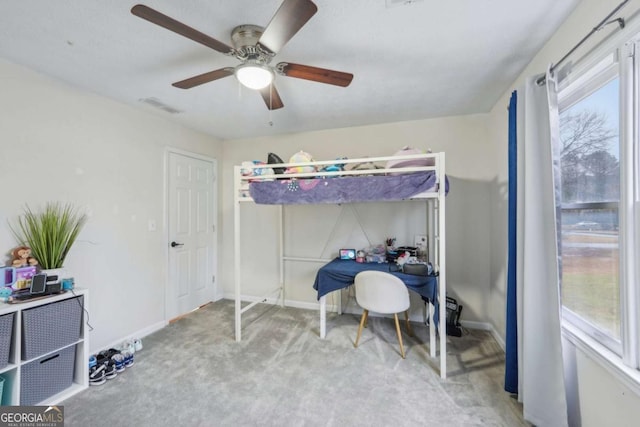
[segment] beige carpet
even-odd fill
[[[359,318],[353,314],[329,315],[327,340],[320,340],[318,332],[318,311],[263,305],[248,312],[243,323],[243,341],[237,344],[233,338],[233,301],[221,300],[195,312],[143,339],[144,349],[135,354],[135,365],[101,386],[95,386],[63,402],[66,426],[412,426],[424,425],[455,426],[525,426],[520,405],[503,388],[504,353],[490,335],[483,331],[468,331],[462,338],[448,337],[448,379],[439,379],[439,362],[428,355],[428,330],[424,324],[412,323],[416,338],[404,335],[406,359],[401,359],[392,319],[371,317],[357,349],[353,347]]]

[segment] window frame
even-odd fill
[[[580,60],[574,69],[561,76],[558,88],[558,111],[565,110],[617,77],[619,81],[619,129],[620,199],[618,203],[619,237],[620,325],[620,344],[607,334],[603,335],[596,327],[562,306],[562,320],[563,336],[601,363],[631,388],[640,394],[640,313],[640,285],[638,278],[640,247],[640,147],[638,143],[640,106],[640,22],[635,22],[633,26],[628,25],[626,31],[621,31]],[[594,203],[570,203],[571,208],[587,208]]]
[[[640,371],[640,341],[638,337],[640,330],[640,285],[637,274],[640,249],[640,172],[639,110],[640,100],[640,62],[637,57],[640,52],[640,32],[637,33],[627,41],[622,48],[625,55],[621,64],[620,99],[620,110],[625,112],[621,117],[620,129],[621,135],[621,182],[620,193],[621,197],[620,222],[626,232],[621,236],[620,277],[624,277],[625,287],[621,286],[621,313],[623,321],[621,326],[622,340],[627,343],[623,347],[623,363]]]

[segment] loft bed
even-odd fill
[[[242,314],[273,295],[279,294],[280,304],[284,307],[284,261],[308,261],[325,263],[331,260],[289,257],[284,255],[284,234],[283,205],[300,204],[345,204],[349,203],[416,200],[426,202],[427,208],[426,220],[429,239],[429,260],[439,269],[438,284],[438,301],[446,301],[445,198],[448,191],[448,183],[445,173],[445,153],[429,153],[369,158],[345,159],[296,163],[255,164],[246,162],[234,167],[234,271],[235,293],[235,341],[241,341]],[[242,308],[241,293],[242,279],[241,275],[240,214],[241,205],[246,202],[278,206],[280,219],[279,224],[279,286],[258,299]],[[428,304],[430,347],[430,357],[436,357],[436,323],[434,319],[435,306],[431,300]],[[440,332],[440,377],[446,379],[446,333]],[[324,340],[326,333],[326,295],[319,296],[320,308],[320,337]],[[444,303],[438,305],[438,319],[446,319],[446,307]],[[340,304],[337,311],[341,312]]]

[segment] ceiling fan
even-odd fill
[[[266,27],[254,25],[241,25],[234,28],[231,33],[232,47],[142,4],[135,5],[130,11],[134,15],[172,31],[226,55],[235,57],[242,63],[234,67],[227,67],[208,72],[173,83],[174,87],[187,89],[233,75],[246,87],[259,91],[269,110],[279,109],[284,106],[273,82],[276,75],[298,78],[328,84],[345,87],[351,83],[353,74],[305,65],[285,62],[281,62],[274,66],[270,65],[271,61],[285,44],[296,34],[317,11],[317,7],[311,0],[284,0]]]

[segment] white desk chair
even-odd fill
[[[361,334],[363,328],[366,324],[369,311],[371,311],[382,314],[393,314],[401,352],[402,359],[405,355],[397,313],[404,312],[408,331],[411,337],[413,334],[409,324],[408,313],[410,302],[408,289],[401,279],[389,273],[378,271],[363,271],[356,275],[354,281],[356,293],[356,302],[364,309],[359,326],[356,340],[354,346],[357,347]]]

